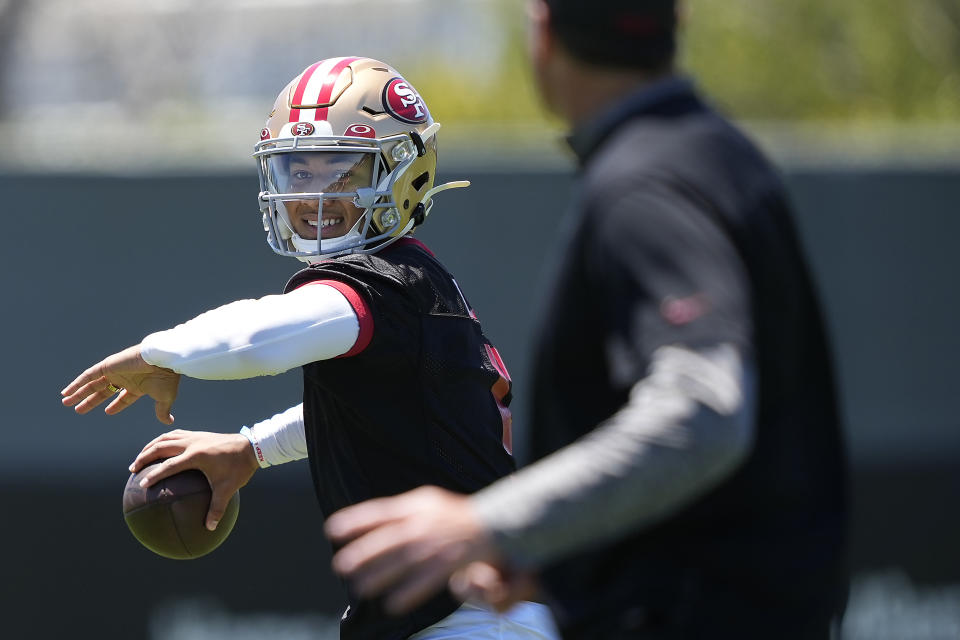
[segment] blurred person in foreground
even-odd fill
[[[259,199],[269,246],[277,253],[309,263],[289,280],[282,294],[235,302],[209,311],[172,329],[150,334],[141,342],[90,367],[63,390],[63,403],[84,414],[111,397],[106,413],[115,415],[145,395],[154,398],[158,420],[169,425],[181,375],[204,379],[241,379],[303,368],[303,403],[234,434],[174,430],[148,442],[129,469],[134,472],[163,459],[145,478],[145,487],[186,468],[202,469],[214,489],[206,525],[214,530],[230,498],[258,469],[308,457],[319,505],[325,515],[358,501],[434,484],[459,492],[473,492],[516,469],[511,452],[510,378],[455,280],[429,249],[410,235],[430,214],[435,193],[466,182],[434,186],[437,161],[436,125],[418,92],[394,69],[374,59],[351,57],[320,60],[291,81],[280,93],[255,148],[261,188]],[[528,602],[502,615],[488,605],[462,604],[442,591],[400,617],[389,616],[377,600],[352,598],[341,620],[341,638],[361,640],[476,638],[551,640],[556,634],[546,605]],[[271,550],[271,561],[297,562],[280,550]]]
[[[484,600],[502,608],[538,589],[553,610],[565,638],[829,638],[842,614],[847,590],[844,557],[846,510],[845,462],[831,360],[821,309],[793,225],[785,191],[776,172],[751,142],[700,98],[692,82],[674,69],[677,9],[673,0],[535,0],[531,6],[531,54],[535,78],[546,105],[571,126],[570,144],[580,163],[579,192],[558,254],[535,344],[531,433],[532,465],[468,497],[433,487],[350,507],[326,520],[327,535],[344,547],[334,556],[334,566],[360,593],[385,595],[392,610],[403,611],[446,584],[466,599]]]

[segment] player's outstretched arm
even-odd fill
[[[148,487],[165,478],[188,469],[198,469],[203,472],[212,488],[212,497],[206,520],[206,527],[212,531],[216,528],[232,496],[242,487],[246,485],[259,467],[256,457],[247,437],[239,433],[229,434],[180,430],[175,430],[161,435],[145,445],[128,469],[134,473],[161,459],[141,480],[141,486]]]
[[[84,371],[61,391],[63,405],[75,408],[76,413],[85,414],[116,394],[112,402],[105,408],[105,413],[112,415],[124,410],[145,395],[154,399],[156,415],[159,421],[168,425],[173,423],[174,418],[170,411],[178,393],[180,375],[172,370],[149,364],[142,358],[139,345],[135,345],[108,357]]]
[[[350,301],[336,288],[321,284],[310,284],[284,295],[269,295],[256,300],[239,300],[206,312],[171,329],[147,335],[140,344],[108,357],[85,371],[61,392],[65,406],[75,406],[77,413],[87,413],[124,388],[106,408],[108,414],[117,414],[145,394],[155,398],[157,418],[166,425],[174,423],[170,409],[176,397],[180,374],[199,379],[225,380],[277,374],[313,361],[337,357],[355,348],[361,331],[358,316]]]

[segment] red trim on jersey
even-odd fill
[[[513,451],[512,424],[512,411],[503,404],[503,400],[509,392],[511,379],[504,363],[497,349],[492,344],[484,344],[487,354],[492,364],[499,374],[498,379],[491,388],[491,392],[494,397],[500,413],[503,427],[502,440],[505,450],[512,455]]]
[[[485,344],[486,351],[493,365],[500,375],[510,382],[512,379],[501,356],[496,348],[490,344]]]
[[[329,102],[336,82],[343,70],[348,66],[359,59],[357,56],[350,58],[346,58],[334,66],[327,76],[322,85],[317,99],[315,104],[325,104]],[[328,112],[328,107],[318,107],[316,110],[315,121],[323,121],[327,120]]]
[[[300,105],[308,83],[314,72],[324,61],[318,61],[306,69],[302,75],[291,101],[291,105]],[[299,121],[300,115],[300,109],[291,109],[289,122],[295,122]]]
[[[391,246],[413,245],[420,248],[431,256],[436,257],[434,253],[422,242],[415,238],[407,236],[399,239],[390,245]]]
[[[354,356],[364,351],[372,339],[374,328],[373,316],[368,305],[361,295],[348,284],[335,280],[328,279],[309,281],[295,288],[297,289],[314,284],[322,284],[332,287],[341,293],[347,299],[357,316],[359,327],[358,336],[353,346],[345,353],[336,357],[340,358]]]

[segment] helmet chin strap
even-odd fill
[[[288,222],[287,218],[289,214],[286,209],[285,202],[279,201],[274,204],[274,210],[264,216],[270,215],[276,224],[276,230],[279,235],[279,241],[288,240],[295,233],[292,227]],[[265,224],[267,223],[265,219]]]
[[[435,194],[449,189],[470,187],[471,183],[467,180],[460,180],[458,181],[452,181],[441,185],[437,185],[425,192],[418,206],[422,207],[423,213],[417,224],[421,224],[429,214],[432,209],[433,204],[432,199]]]
[[[339,251],[352,249],[359,245],[359,241],[362,237],[357,225],[362,226],[363,217],[351,229],[341,236],[327,239],[319,238],[323,231],[318,225],[318,239],[307,239],[294,232],[290,239],[291,244],[300,252],[307,252],[317,254],[308,256],[297,256],[304,262],[312,262],[323,256],[329,256]],[[319,253],[319,247],[323,247],[323,254]]]
[[[419,134],[421,141],[425,142],[435,135],[441,127],[441,124],[438,122],[434,122],[427,127]]]
[[[425,203],[429,202],[435,194],[449,189],[458,188],[465,188],[471,186],[470,180],[461,180],[457,181],[452,181],[441,185],[437,185],[427,191],[420,201]]]

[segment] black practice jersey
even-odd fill
[[[354,305],[360,320],[360,334],[354,349],[339,358],[314,362],[303,366],[305,433],[316,494],[325,517],[343,507],[373,498],[397,494],[424,485],[435,485],[460,493],[472,493],[515,469],[510,449],[510,378],[496,350],[486,338],[473,312],[455,281],[438,260],[417,240],[403,239],[372,255],[349,255],[313,264],[296,274],[286,285],[285,292],[321,280],[341,290]],[[403,618],[388,618],[376,601],[352,601],[341,626],[341,638],[386,640],[405,638],[451,613],[459,604],[445,594]]]

